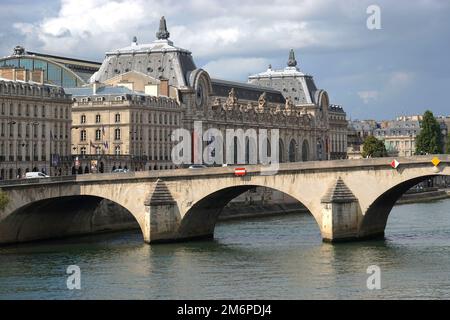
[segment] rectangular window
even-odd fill
[[[115,129],[115,140],[120,140],[121,138],[121,133],[120,129]]]
[[[101,130],[99,129],[96,130],[95,140],[97,140],[97,141],[101,140]]]

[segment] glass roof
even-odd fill
[[[66,88],[69,87],[77,87],[81,86],[86,83],[77,75],[69,69],[46,59],[30,56],[13,56],[0,59],[0,67],[11,67],[24,68],[30,70],[35,70],[39,69],[44,70],[44,83],[61,86]]]

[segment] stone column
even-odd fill
[[[358,237],[358,221],[360,214],[360,206],[357,199],[349,188],[345,184],[343,180],[339,177],[337,181],[331,186],[325,195],[321,200],[322,208],[322,222],[321,229],[323,240],[331,242],[355,239]]]

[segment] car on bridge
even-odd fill
[[[49,178],[50,176],[44,173],[40,172],[28,172],[25,174],[25,178],[28,179],[45,178]]]
[[[190,169],[206,169],[207,167],[207,166],[200,164],[193,164],[188,167]]]

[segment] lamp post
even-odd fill
[[[13,130],[12,126],[16,124],[16,121],[12,120],[11,120],[7,122],[7,123],[9,127],[9,138],[13,137]],[[10,156],[9,154],[10,159],[7,161],[15,161],[13,160],[15,159],[11,160],[11,154],[14,158],[13,152],[15,155],[15,157],[17,161],[17,147],[13,149],[16,149],[15,151],[10,150]],[[17,173],[17,162],[16,164],[16,175]]]
[[[32,126],[31,139],[31,171],[34,172],[34,165],[35,149],[34,151],[36,144],[35,145],[36,132],[35,127],[39,125],[39,123],[35,121],[36,122],[31,122],[27,123],[27,126],[30,125]]]
[[[131,170],[135,171],[137,170],[133,170],[134,162],[135,164],[134,158],[135,148],[133,148],[133,153],[132,155],[130,151],[129,153],[131,160],[131,165],[130,172]],[[132,134],[132,138],[131,140],[133,144],[135,140],[135,136],[136,138],[135,134],[137,134],[137,131],[130,131],[131,136]]]
[[[19,141],[16,149],[16,153],[18,153],[19,149],[18,147],[21,146],[22,146],[21,152],[22,150],[25,146],[26,145],[23,141],[20,145],[19,143]],[[16,154],[16,172],[18,175],[18,154]]]
[[[78,147],[80,146],[76,145],[76,147],[73,143],[73,147],[72,149],[73,151],[72,156],[74,153],[76,157],[77,156],[79,152]],[[80,128],[77,126],[71,126],[70,128],[71,132],[71,136],[72,140],[74,140],[73,137],[72,130],[77,130]],[[74,164],[75,168],[76,168],[75,162]],[[81,138],[80,139],[81,141]]]

